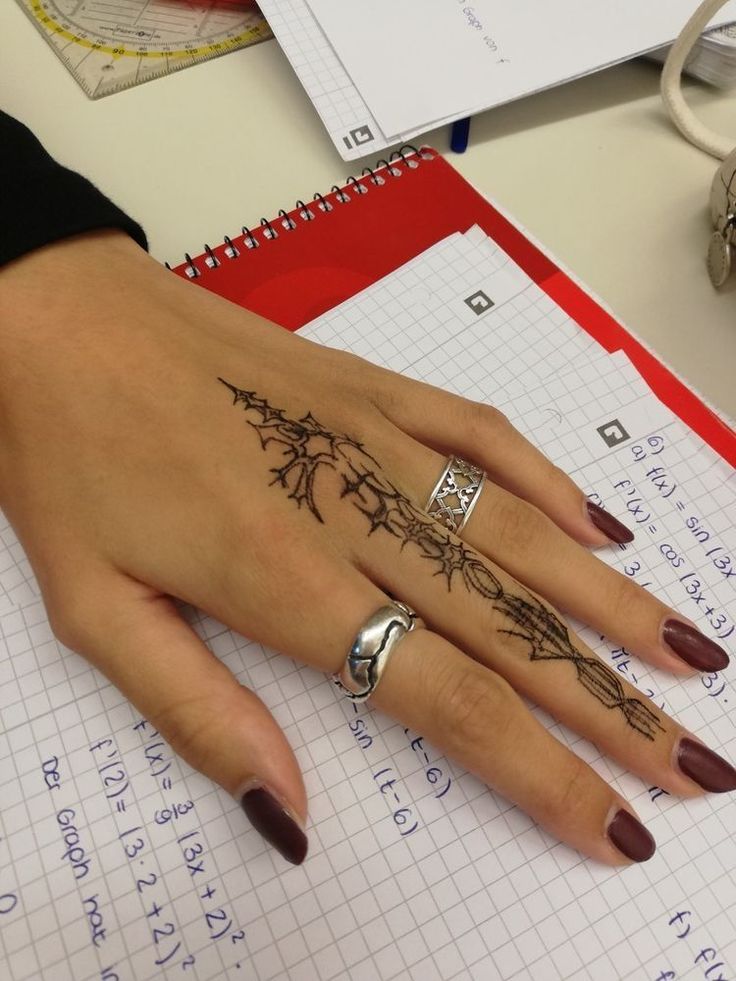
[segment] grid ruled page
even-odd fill
[[[468,36],[477,35],[462,52],[453,50],[461,73],[467,72],[479,51],[484,52],[476,77],[468,76],[460,90],[464,98],[442,105],[458,74],[449,66],[448,32],[433,28],[431,19],[410,17],[412,28],[396,20],[404,15],[395,9],[379,12],[370,7],[358,13],[341,3],[326,33],[307,0],[264,0],[259,6],[343,159],[351,160],[411,139],[434,128],[570,78],[568,64],[541,83],[532,79],[539,65],[546,65],[560,41],[549,40],[546,25],[520,35],[517,24],[507,39],[518,49],[515,55],[496,48],[494,27],[482,28],[483,15],[472,5],[446,3],[442,16],[467,24]],[[440,92],[443,98],[430,100],[433,109],[405,118],[405,125],[380,125],[368,102],[382,115],[375,101],[377,89],[388,94],[389,106],[402,105],[401,91],[415,86],[410,103],[416,102],[417,86],[426,91],[433,83],[421,83],[423,65],[442,65]],[[658,43],[668,30],[651,11],[638,11],[634,38],[629,39],[576,71],[578,75],[642,52]],[[502,73],[493,87],[487,80],[511,62],[522,65],[518,91],[496,91],[507,73]],[[371,69],[366,76],[360,57],[343,61],[329,37],[331,33],[336,43],[359,36],[358,52],[362,50]],[[609,38],[620,34],[621,27],[613,15],[612,28],[597,38],[596,32],[586,28],[587,46],[571,45],[572,57]],[[416,59],[411,51],[412,43],[424,48],[439,34],[443,38],[428,57]],[[681,18],[667,10],[663,4],[662,16],[669,17],[669,34],[674,38],[688,11],[684,8]],[[387,40],[392,47],[390,62],[381,62]],[[540,50],[530,55],[529,48],[536,42]],[[600,18],[605,20],[608,11],[602,8]],[[487,88],[491,96],[478,94]],[[722,22],[730,19],[721,11]],[[359,17],[365,18],[361,32]],[[456,16],[448,11],[455,5]],[[320,3],[320,18],[325,13]]]
[[[310,8],[306,0],[264,0],[259,5],[273,32],[343,159],[349,161],[411,139],[427,130],[427,126],[395,134],[384,133],[348,74]],[[436,120],[436,125],[440,125],[448,120]]]
[[[492,393],[474,383],[482,370],[498,384],[523,392],[530,378],[541,381],[574,363],[598,357],[602,350],[596,341],[583,331],[538,287],[504,251],[474,226],[468,233],[451,235],[417,258],[301,329],[300,334],[325,345],[346,349],[366,359],[442,387],[448,387],[446,371],[453,364],[466,367],[454,390],[468,397],[488,400]]]
[[[272,30],[343,159],[350,160],[384,148],[395,142],[386,139],[363,99],[345,71],[305,0],[264,0],[260,7]]]
[[[526,0],[503,4],[495,0],[477,0],[472,4],[442,0],[375,0],[365,12],[339,0],[308,0],[309,6],[343,66],[388,136],[422,126],[429,129],[435,121],[473,113],[537,92],[634,57],[675,40],[693,9],[691,0],[650,0],[646,4],[625,0],[612,5],[601,0],[559,0],[553,5]],[[736,6],[728,3],[711,23],[721,25],[735,20]]]
[[[651,862],[619,872],[594,865],[541,831],[524,814],[453,764],[421,737],[368,707],[350,704],[319,674],[244,639],[207,616],[187,614],[216,655],[264,700],[286,732],[304,773],[310,804],[310,856],[301,868],[290,867],[249,828],[235,801],[172,756],[155,732],[99,673],[54,640],[28,562],[9,525],[0,523],[0,976],[19,979],[275,978],[428,981],[508,979],[697,979],[735,976],[736,848],[732,837],[736,808],[728,794],[685,803],[651,789],[537,710],[538,716],[632,802],[659,842]],[[601,551],[602,558],[651,588],[734,653],[735,474],[655,400],[624,357],[605,355],[493,248],[455,236],[310,326],[306,333],[373,359],[494,403],[598,501],[638,530],[635,545]],[[676,681],[582,627],[583,637],[610,663],[714,747],[736,758],[732,685],[727,675]],[[421,346],[421,327],[438,341]],[[366,345],[365,322],[370,319],[372,344]],[[389,772],[394,797],[382,790]]]

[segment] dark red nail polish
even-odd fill
[[[588,513],[594,525],[600,530],[612,541],[619,544],[624,544],[633,541],[635,535],[629,529],[612,515],[589,500],[587,506]]]
[[[280,802],[264,787],[258,787],[246,792],[241,799],[241,806],[255,829],[288,861],[296,865],[302,864],[306,856],[308,844],[307,837],[297,823],[288,813]]]
[[[663,639],[676,655],[697,670],[709,672],[722,670],[729,665],[729,656],[719,645],[704,635],[696,628],[691,625],[678,620],[671,619],[665,622],[662,633]]]
[[[656,845],[654,839],[648,830],[628,811],[620,809],[614,816],[607,829],[607,835],[616,848],[629,859],[636,862],[645,862],[652,857],[656,849]]]
[[[681,740],[677,752],[677,762],[681,771],[705,790],[710,792],[721,793],[736,790],[736,769],[730,763],[702,744],[692,739],[686,737]]]

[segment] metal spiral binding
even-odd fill
[[[370,180],[375,186],[379,186],[383,185],[384,181],[381,176],[376,174],[370,166],[367,166],[362,169],[361,176],[368,174]]]
[[[352,186],[356,193],[361,194],[367,193],[368,189],[356,178],[352,174],[347,178],[346,185],[346,189]]]
[[[185,267],[185,274],[190,278],[198,278],[201,274],[195,265],[193,260],[189,253],[185,253],[186,266]]]
[[[331,188],[331,193],[335,194],[337,199],[338,203],[345,203],[350,201],[349,197],[342,188],[335,184]]]
[[[263,217],[260,220],[261,227],[264,229],[264,237],[270,240],[278,238],[278,234],[269,220]]]
[[[313,200],[317,201],[319,209],[324,212],[328,212],[332,210],[332,206],[324,197],[320,192],[316,192],[313,196]]]
[[[398,157],[409,167],[413,169],[419,165],[417,160],[407,159],[404,154],[407,149],[411,150],[415,157],[426,159],[426,156],[421,151],[411,144],[404,144],[399,150],[393,151],[389,158],[392,161]]]
[[[283,227],[287,230],[292,230],[296,228],[296,223],[284,209],[279,209],[278,216],[283,218],[281,223]]]
[[[338,205],[351,203],[351,193],[362,195],[369,193],[368,185],[379,187],[387,183],[381,171],[394,179],[403,176],[403,168],[414,169],[424,160],[432,159],[433,154],[408,143],[391,153],[388,159],[380,158],[374,168],[367,166],[362,169],[360,177],[349,175],[343,186],[333,185],[329,191]],[[279,209],[277,219],[260,218],[261,235],[264,241],[272,241],[279,237],[278,225],[288,232],[296,229],[299,225],[293,216],[284,209]],[[222,255],[226,261],[241,258],[242,251],[226,234],[223,238]],[[222,264],[222,260],[209,245],[205,243],[203,261],[208,269],[218,269]],[[247,250],[257,249],[262,244],[248,226],[243,225],[241,229],[243,244]],[[184,274],[191,279],[200,278],[202,273],[189,253],[185,253]],[[298,217],[304,222],[315,221],[316,215],[304,201],[297,199],[296,204]],[[318,191],[312,196],[320,213],[327,214],[334,210],[334,204]],[[169,263],[164,264],[171,270]]]
[[[239,257],[240,253],[228,235],[224,235],[224,250],[226,257],[230,259]]]
[[[259,243],[255,238],[253,234],[247,226],[243,225],[241,229],[245,244],[249,248],[259,248]]]
[[[314,213],[310,211],[308,207],[301,199],[297,199],[296,203],[296,207],[300,209],[299,211],[299,215],[303,220],[308,221],[314,220]]]

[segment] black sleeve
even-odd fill
[[[87,179],[55,162],[27,127],[0,111],[0,265],[43,245],[77,233],[103,228],[117,228],[126,232],[145,249],[148,241],[142,228],[107,198]]]

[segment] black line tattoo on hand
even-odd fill
[[[413,545],[422,557],[433,563],[434,575],[444,578],[449,592],[458,580],[469,591],[492,603],[493,609],[504,616],[507,624],[499,631],[522,640],[528,645],[530,661],[568,661],[574,666],[579,682],[606,708],[620,711],[628,725],[651,741],[664,727],[657,716],[641,699],[627,697],[622,683],[614,671],[595,657],[586,657],[573,646],[566,625],[532,594],[520,587],[520,595],[510,594],[477,554],[418,508],[385,477],[380,466],[361,443],[346,435],[336,434],[319,423],[310,413],[295,421],[254,392],[242,390],[219,378],[233,395],[233,404],[243,407],[248,425],[257,432],[263,449],[276,448],[283,457],[279,465],[271,468],[272,484],[282,487],[301,509],[304,505],[321,524],[325,520],[317,503],[318,475],[327,468],[342,477],[341,499],[349,499],[368,522],[368,535],[381,530],[398,540],[401,549]]]

